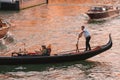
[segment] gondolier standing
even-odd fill
[[[91,38],[89,31],[84,27],[86,26],[81,26],[81,28],[82,32],[79,34],[78,39],[78,41],[80,37],[84,34],[84,36],[86,40],[86,50],[84,51],[91,50],[91,47],[89,43]]]

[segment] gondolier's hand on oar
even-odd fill
[[[79,52],[79,50],[78,46],[79,40],[82,35],[82,33],[80,33],[77,40],[76,47],[76,52]]]
[[[76,52],[79,52],[78,44],[79,42],[80,37],[81,37],[83,32],[81,32],[78,37],[76,47]]]
[[[79,52],[78,46],[79,38],[78,39],[76,45],[76,52]]]

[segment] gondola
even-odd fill
[[[99,21],[104,20],[117,16],[119,16],[120,12],[120,11],[119,7],[107,6],[92,6],[87,12],[86,14],[89,16],[91,22],[92,21]]]
[[[99,46],[95,48],[93,48],[93,49],[89,51],[85,51],[81,52],[82,51],[76,52],[76,50],[74,50],[63,52],[65,54],[59,54],[58,52],[58,55],[47,56],[35,55],[31,55],[33,56],[29,55],[23,56],[18,56],[4,57],[0,57],[0,64],[3,65],[3,64],[6,65],[21,64],[38,64],[53,63],[64,62],[68,61],[85,60],[101,53],[111,48],[112,46],[112,42],[111,35],[109,35],[109,40],[105,45]]]

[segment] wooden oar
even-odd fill
[[[81,37],[83,32],[81,32],[78,37],[76,47],[76,52],[79,52],[79,48],[78,45],[80,36]]]
[[[79,52],[79,48],[78,45],[79,41],[79,37],[76,44],[76,52]]]

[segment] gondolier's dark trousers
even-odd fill
[[[91,36],[87,36],[89,37],[86,37],[86,52],[88,49],[91,50],[91,47],[89,43],[91,38]]]

